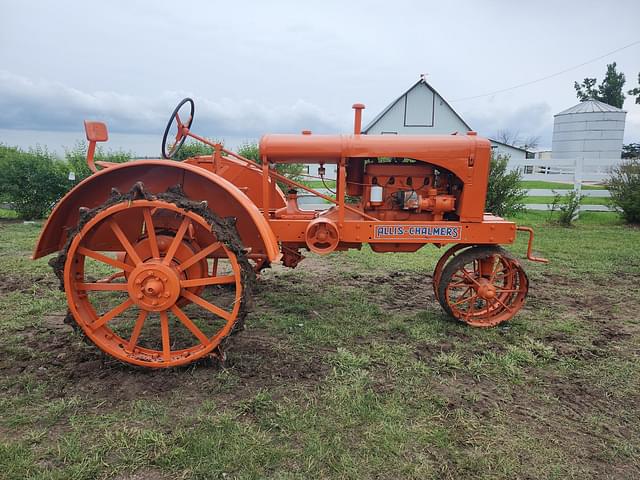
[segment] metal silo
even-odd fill
[[[555,115],[552,144],[552,160],[584,160],[585,167],[589,165],[605,164],[609,165],[620,159],[622,147],[626,112],[621,109],[593,99],[589,99]],[[553,162],[557,163],[570,163],[568,162]]]

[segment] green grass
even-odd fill
[[[17,219],[18,217],[18,213],[13,210],[6,209],[0,208],[0,219]]]
[[[552,205],[554,198],[553,196],[527,196],[524,201],[525,204],[545,204]],[[589,197],[585,196],[581,200],[581,205],[610,205],[610,198]]]
[[[536,180],[531,180],[529,181],[522,181],[521,184],[522,187],[528,189],[542,189],[565,190],[570,190],[574,188],[574,184],[566,183],[552,182]],[[581,189],[590,190],[598,190],[605,189],[605,187],[600,185],[583,185]]]
[[[314,189],[323,188],[335,189],[336,185],[336,181],[334,180],[330,180],[326,179],[324,183],[320,180],[303,179],[301,183],[302,183]]]
[[[535,252],[550,259],[549,265],[524,262],[532,286],[526,308],[510,323],[493,329],[473,329],[447,319],[433,298],[429,276],[442,251],[430,245],[412,254],[376,254],[367,247],[322,257],[311,255],[294,270],[277,267],[264,273],[246,331],[230,341],[226,368],[204,365],[159,372],[125,367],[106,358],[60,322],[66,310],[64,297],[44,260],[29,260],[40,224],[0,223],[0,419],[0,479],[186,478],[297,479],[317,478],[486,479],[539,478],[637,478],[640,474],[640,360],[638,356],[640,293],[640,229],[624,225],[614,213],[586,213],[568,230],[549,222],[547,212],[529,212],[516,216],[517,223],[536,227]],[[524,234],[509,248],[521,259],[527,248]]]

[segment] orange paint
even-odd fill
[[[306,130],[300,135],[264,135],[259,144],[260,165],[192,132],[194,103],[186,98],[173,113],[161,144],[164,156],[174,155],[188,136],[212,147],[214,153],[177,162],[162,160],[144,160],[121,164],[97,163],[104,168],[98,172],[93,160],[96,142],[108,140],[106,125],[96,122],[84,122],[90,146],[87,161],[94,174],[79,184],[61,200],[43,228],[32,258],[38,258],[62,249],[79,220],[81,207],[89,209],[103,205],[113,187],[124,193],[140,181],[148,192],[160,193],[177,184],[191,201],[202,202],[221,219],[233,219],[240,239],[256,271],[281,259],[284,265],[294,267],[305,257],[299,251],[305,249],[321,254],[369,245],[375,252],[412,252],[428,244],[452,246],[438,263],[433,276],[434,292],[447,313],[473,326],[492,326],[512,318],[524,303],[529,283],[519,263],[497,245],[514,243],[518,229],[529,233],[528,258],[534,261],[546,261],[532,255],[533,230],[484,212],[490,161],[490,142],[472,132],[467,135],[404,136],[360,134],[363,104],[355,104],[354,135],[316,135]],[[144,199],[108,207],[90,219],[71,240],[63,277],[71,312],[82,329],[104,351],[128,363],[156,367],[186,364],[215,350],[233,327],[241,301],[242,277],[236,256],[216,237],[202,217],[160,200]],[[335,164],[337,168],[336,196],[326,195],[276,172],[277,163]],[[181,308],[191,303],[224,320],[224,326],[212,337],[205,335]],[[234,284],[236,299],[232,311],[222,309],[199,296],[208,285]],[[89,301],[87,292],[122,291],[129,297],[101,315]],[[160,314],[161,342],[155,350],[137,345],[151,314]],[[194,337],[194,346],[174,351],[168,314],[173,315]],[[83,266],[85,257],[120,270],[102,282],[85,280]],[[112,320],[133,307],[140,309],[128,338],[120,338],[110,327]],[[308,192],[332,204],[327,210],[303,211],[298,204],[299,192]],[[219,259],[229,260],[233,272],[218,275]],[[192,110],[186,122],[180,120],[178,109],[187,102]],[[285,182],[292,190],[285,196],[275,181]],[[167,135],[174,121],[178,132],[174,139]],[[208,257],[214,262],[209,275]]]

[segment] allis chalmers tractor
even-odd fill
[[[443,136],[397,136],[361,135],[362,104],[355,104],[354,135],[264,135],[259,144],[259,164],[191,132],[195,103],[185,98],[172,113],[162,141],[162,159],[113,164],[94,160],[96,143],[109,139],[105,123],[84,122],[89,146],[86,162],[94,173],[69,192],[56,207],[42,230],[33,258],[59,252],[51,262],[68,300],[68,320],[102,350],[122,361],[146,367],[168,367],[186,364],[204,357],[223,357],[223,341],[242,328],[258,273],[275,261],[294,268],[303,258],[302,249],[323,255],[368,244],[374,252],[415,252],[426,244],[449,248],[439,260],[433,274],[433,292],[447,314],[474,327],[490,327],[511,319],[523,306],[528,289],[528,279],[519,262],[499,245],[513,243],[518,229],[529,233],[528,259],[545,262],[531,255],[533,230],[484,212],[490,157],[490,143],[473,132]],[[335,198],[282,175],[273,167],[280,163],[317,163],[323,181],[325,164],[337,165]],[[188,136],[212,147],[212,154],[170,162]],[[310,211],[298,207],[298,192],[307,192],[332,204],[329,209]],[[276,182],[289,186],[285,196]]]

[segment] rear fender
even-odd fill
[[[84,207],[91,209],[104,203],[109,197],[111,191],[114,187],[123,193],[127,193],[136,182],[141,181],[150,193],[160,193],[166,191],[168,187],[180,185],[188,198],[195,201],[207,201],[210,209],[220,217],[235,217],[237,221],[236,225],[244,246],[251,249],[252,254],[264,254],[273,262],[279,258],[279,249],[275,235],[257,206],[238,188],[234,184],[215,174],[197,166],[185,163],[162,160],[143,160],[125,163],[102,170],[84,180],[70,191],[56,206],[43,228],[34,251],[33,258],[36,259],[60,250],[67,240],[68,232],[76,226],[79,220],[79,208]]]

